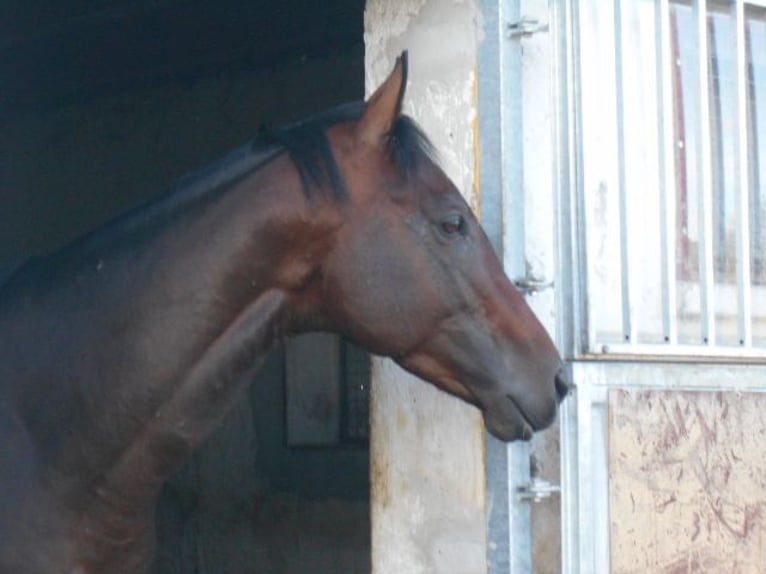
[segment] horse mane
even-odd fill
[[[264,130],[253,145],[279,145],[288,153],[299,172],[303,185],[304,193],[310,198],[315,190],[330,189],[335,200],[344,201],[348,199],[348,192],[325,131],[337,123],[360,120],[366,108],[366,102],[361,101],[341,105],[322,113],[282,128]],[[390,137],[391,152],[400,173],[407,181],[411,181],[420,166],[426,163],[437,163],[437,154],[434,146],[416,122],[408,116],[400,115],[393,128]]]
[[[178,206],[205,200],[216,190],[228,188],[265,166],[284,153],[288,153],[300,175],[305,196],[310,200],[318,193],[329,191],[334,201],[343,202],[348,199],[348,191],[326,134],[327,129],[339,123],[360,120],[366,108],[366,102],[361,101],[341,105],[288,126],[272,129],[263,128],[254,140],[232,151],[221,159],[184,176],[165,192],[131,208],[106,224],[98,227],[74,241],[71,245],[93,245],[122,233],[130,227],[144,225],[147,220],[171,216]],[[407,183],[414,179],[420,166],[438,162],[435,147],[414,120],[407,116],[399,115],[390,135],[390,152],[401,175]],[[22,264],[0,269],[0,286],[9,281]]]
[[[360,120],[366,108],[366,102],[359,101],[341,105],[292,124],[277,128],[263,128],[253,141],[232,151],[221,159],[182,177],[169,191],[168,198],[176,195],[180,201],[186,201],[222,187],[227,187],[268,164],[283,153],[288,153],[300,175],[305,196],[310,199],[320,190],[329,190],[334,200],[343,202],[348,199],[348,192],[326,133],[329,128],[340,123]],[[438,163],[437,153],[434,146],[416,122],[408,116],[400,115],[391,132],[390,145],[394,160],[402,177],[409,181],[413,179],[419,167],[427,163]]]

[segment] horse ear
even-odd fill
[[[366,109],[359,123],[357,134],[363,142],[373,145],[379,145],[387,143],[390,134],[396,121],[400,114],[407,81],[408,63],[408,55],[406,50],[397,58],[394,68],[387,78],[372,95],[368,100]]]

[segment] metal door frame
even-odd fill
[[[561,406],[562,573],[609,572],[609,514],[606,422],[608,393],[612,389],[750,392],[766,392],[765,350],[682,346],[672,336],[668,345],[621,344],[604,347],[590,333],[584,233],[582,119],[579,12],[588,0],[539,0],[548,10],[548,22],[525,22],[523,10],[535,4],[532,0],[480,1],[486,34],[479,52],[479,114],[481,157],[482,221],[511,278],[525,278],[525,250],[513,247],[525,244],[524,207],[525,198],[524,175],[516,158],[524,156],[522,86],[514,81],[521,77],[521,44],[525,35],[547,30],[550,36],[552,92],[551,127],[555,157],[550,168],[554,175],[556,235],[556,292],[554,325],[557,343],[569,362],[570,377],[577,385],[577,392]],[[529,503],[518,500],[517,491],[530,481],[529,447],[526,443],[507,446],[489,437],[487,441],[488,529],[488,572],[522,574],[533,571]],[[636,330],[631,319],[636,310],[628,303],[624,320],[630,333]],[[668,0],[657,0],[658,14],[668,7]],[[747,299],[739,315],[740,325],[750,303]],[[508,25],[523,22],[514,35]],[[739,11],[742,0],[732,0]],[[748,4],[766,5],[760,0]],[[746,342],[752,342],[744,329]]]
[[[733,349],[683,346],[671,341],[671,345],[655,346],[629,344],[603,349],[588,329],[588,290],[585,265],[583,186],[583,147],[581,142],[582,96],[579,84],[582,79],[579,52],[581,25],[577,17],[583,3],[576,0],[552,0],[551,16],[555,50],[553,61],[556,90],[556,157],[558,225],[558,339],[569,361],[570,377],[577,386],[574,399],[565,401],[562,411],[562,572],[569,574],[609,572],[609,518],[607,441],[608,393],[616,389],[641,390],[719,391],[738,393],[766,393],[766,367],[763,349]],[[668,0],[656,0],[660,9],[667,8]],[[733,0],[732,6],[740,7],[742,0]]]
[[[479,49],[479,114],[481,209],[482,223],[508,274],[530,297],[528,301],[555,337],[557,329],[555,315],[556,300],[552,291],[555,268],[555,233],[553,157],[554,152],[553,125],[541,125],[535,118],[545,106],[549,110],[554,104],[553,99],[533,98],[533,113],[525,107],[525,67],[531,65],[522,52],[532,36],[545,37],[548,48],[543,48],[544,58],[549,60],[549,0],[480,0],[485,35]],[[488,573],[493,574],[521,574],[533,572],[533,550],[531,521],[532,499],[548,494],[535,489],[539,485],[531,479],[530,443],[517,442],[507,445],[487,435],[488,543]],[[551,237],[543,238],[534,221],[529,223],[530,193],[546,194],[549,205],[540,216],[551,221],[544,227]],[[539,158],[531,154],[525,156],[525,150],[535,147],[536,139],[549,149]],[[529,262],[529,246],[542,253],[540,262]],[[529,181],[542,175],[550,182]]]

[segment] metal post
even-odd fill
[[[663,331],[665,343],[669,345],[677,345],[678,337],[676,310],[677,302],[676,253],[676,228],[675,141],[673,111],[672,65],[672,54],[670,36],[670,10],[668,0],[658,0],[655,5],[656,59],[656,77],[658,109],[659,113],[658,124],[660,209],[662,305]]]
[[[694,0],[694,12],[696,24],[696,33],[699,47],[697,64],[699,137],[697,143],[697,161],[699,182],[698,219],[699,277],[702,344],[710,346],[716,345],[714,294],[713,235],[712,167],[710,121],[709,83],[708,62],[708,36],[707,32],[708,20],[706,0]]]
[[[631,253],[632,241],[630,225],[630,196],[627,185],[626,149],[625,140],[624,63],[623,31],[622,18],[623,0],[614,0],[614,33],[615,55],[617,146],[619,201],[620,231],[620,259],[622,302],[622,331],[625,341],[632,344],[637,342],[634,306],[635,298],[635,282],[632,270],[632,258]]]
[[[745,37],[745,13],[743,0],[737,0],[733,8],[735,21],[736,61],[736,97],[737,107],[735,155],[737,164],[737,227],[736,242],[738,313],[738,329],[740,345],[747,347],[752,346],[752,317],[750,255],[749,168],[747,94],[749,80],[747,67]]]

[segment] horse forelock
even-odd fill
[[[412,181],[421,167],[426,164],[439,164],[437,149],[416,122],[408,116],[402,115],[398,119],[394,126],[391,137],[392,152],[398,168],[407,181]]]

